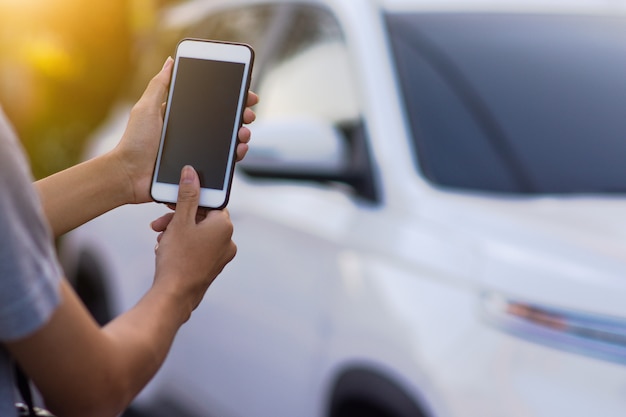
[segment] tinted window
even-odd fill
[[[409,15],[389,15],[387,20],[422,174],[435,184],[460,188],[510,192],[564,193],[578,192],[589,193],[626,191],[626,22],[624,18],[609,16],[421,14]]]

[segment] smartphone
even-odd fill
[[[249,46],[244,44],[196,39],[184,39],[177,45],[171,83],[166,104],[164,124],[151,185],[151,196],[157,202],[176,203],[181,170],[186,165],[192,165],[199,174],[201,189],[199,206],[207,208],[224,208],[228,203],[235,163],[238,131],[241,126],[249,88],[255,51]]]

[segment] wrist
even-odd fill
[[[174,320],[181,326],[189,320],[195,307],[194,297],[174,285],[168,285],[168,283],[178,281],[169,277],[163,277],[160,279],[156,279],[152,287],[148,292],[147,297],[159,299],[163,306],[169,313]]]
[[[117,149],[113,149],[113,150],[101,156],[105,162],[105,165],[109,167],[111,171],[111,183],[115,188],[119,198],[119,205],[132,204],[136,203],[137,199],[135,191],[135,187],[133,181],[133,177],[130,169],[124,158]]]

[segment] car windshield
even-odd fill
[[[386,19],[413,137],[417,163],[422,174],[431,182],[439,186],[496,192],[521,193],[626,193],[626,18],[618,16],[576,15],[424,13],[406,14],[388,14]]]

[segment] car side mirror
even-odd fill
[[[255,177],[290,179],[333,180],[340,176],[346,167],[347,144],[340,131],[328,124],[313,119],[297,118],[291,118],[282,120],[260,121],[256,122],[251,126],[252,134],[252,141],[245,159],[238,166],[248,175]]]
[[[281,119],[258,121],[251,125],[252,139],[249,150],[244,160],[238,163],[238,167],[247,175],[254,178],[341,183],[349,185],[360,195],[369,200],[377,200],[373,184],[372,174],[369,168],[369,158],[361,157],[362,139],[357,147],[354,138],[352,133],[363,129],[341,129],[323,121],[311,118],[286,118]],[[362,126],[359,122],[355,126]]]

